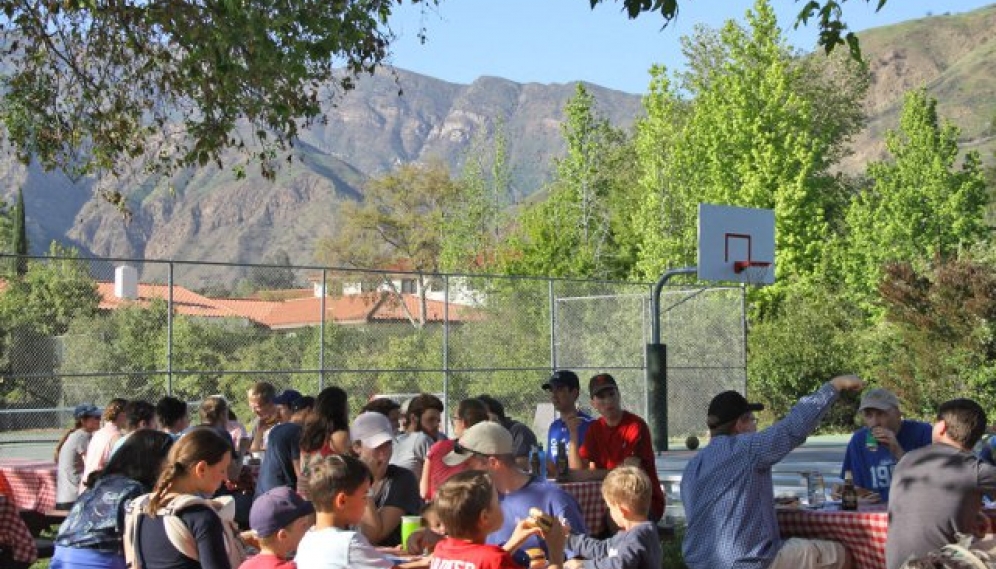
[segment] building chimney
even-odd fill
[[[137,271],[134,267],[127,265],[120,265],[115,270],[115,283],[114,292],[116,297],[123,299],[136,300],[138,297],[138,280]]]

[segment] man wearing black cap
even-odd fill
[[[549,392],[551,401],[559,416],[551,424],[548,430],[547,443],[549,463],[554,465],[558,455],[558,443],[562,442],[569,455],[571,444],[570,430],[566,422],[578,418],[576,447],[583,443],[588,424],[592,421],[592,417],[577,407],[577,402],[580,393],[579,378],[575,373],[569,370],[559,370],[554,372],[547,382],[542,385],[542,389]]]
[[[683,559],[690,569],[710,569],[721,567],[740,569],[813,568],[845,568],[851,565],[845,548],[837,542],[794,538],[783,541],[780,536],[775,511],[771,467],[804,441],[815,428],[842,390],[860,391],[864,382],[851,375],[835,377],[813,394],[802,398],[783,420],[758,433],[755,412],[763,409],[763,405],[749,402],[736,391],[726,391],[714,397],[708,408],[707,424],[712,440],[689,461],[682,475],[681,494],[686,516],[686,537],[683,543]]]
[[[600,419],[590,422],[582,444],[570,446],[579,452],[569,451],[569,461],[572,469],[583,469],[576,474],[572,473],[572,477],[583,479],[602,479],[611,470],[624,464],[642,468],[651,479],[652,498],[649,518],[655,522],[662,517],[665,509],[665,499],[657,474],[650,430],[646,422],[638,416],[622,408],[620,394],[616,381],[609,373],[594,375],[588,382],[592,405],[601,415]],[[567,421],[572,441],[579,440],[580,419],[574,418]]]

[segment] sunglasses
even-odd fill
[[[482,453],[465,447],[461,445],[458,438],[454,443],[453,451],[457,454],[463,455],[468,454],[480,456],[485,457],[494,456],[488,454]]]

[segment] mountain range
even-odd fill
[[[314,243],[334,227],[341,201],[361,198],[363,181],[403,163],[440,158],[456,171],[501,129],[506,137],[516,200],[540,191],[552,172],[552,160],[564,150],[560,130],[565,102],[575,93],[575,84],[522,84],[495,77],[482,77],[468,85],[455,84],[397,69],[387,69],[358,81],[356,89],[341,96],[327,111],[328,121],[305,128],[274,183],[261,178],[247,165],[248,177],[238,180],[229,168],[241,158],[232,154],[225,170],[213,166],[184,173],[170,191],[142,177],[124,182],[109,180],[72,180],[58,172],[42,172],[37,166],[23,167],[9,151],[0,156],[0,175],[6,182],[0,190],[9,204],[18,188],[24,188],[31,252],[43,253],[51,240],[77,247],[84,256],[98,256],[259,263],[284,250],[293,264],[313,264]],[[996,67],[996,5],[965,14],[933,16],[864,32],[860,40],[872,77],[865,105],[869,124],[853,141],[853,153],[839,165],[844,172],[861,172],[867,162],[884,156],[884,133],[895,126],[905,91],[925,85],[938,102],[939,113],[962,128],[962,147],[978,150],[990,164],[996,147]],[[642,113],[640,96],[586,84],[601,113],[615,125],[628,128]],[[97,188],[116,190],[126,196],[130,219],[97,195]]]

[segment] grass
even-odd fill
[[[681,550],[683,538],[685,533],[685,527],[684,523],[679,523],[675,526],[675,530],[673,538],[662,541],[663,559],[662,567],[669,569],[688,569],[684,562]]]

